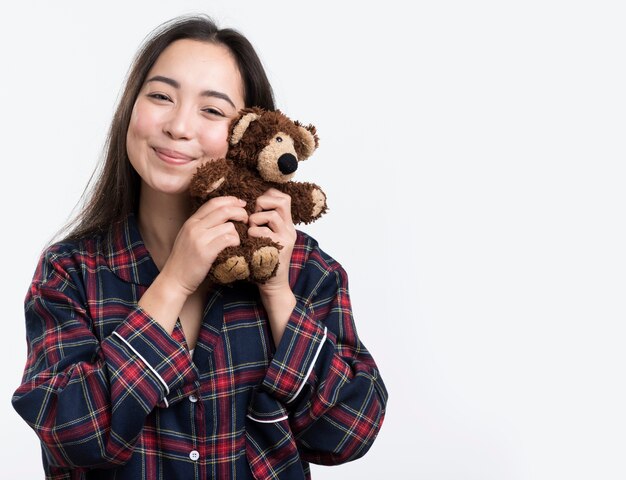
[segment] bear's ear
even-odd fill
[[[302,147],[302,154],[299,154],[300,160],[305,160],[313,154],[319,144],[319,140],[317,136],[315,127],[313,125],[309,125],[305,127],[297,123],[299,134],[299,139]]]
[[[252,122],[260,118],[260,114],[254,112],[250,112],[243,115],[235,124],[232,129],[232,133],[230,139],[230,145],[236,145],[240,141],[244,134],[247,129]]]

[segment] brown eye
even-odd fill
[[[276,142],[280,143],[281,142],[283,141],[282,137],[276,137]]]

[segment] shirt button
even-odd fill
[[[198,397],[194,394],[191,394],[188,398],[190,402],[195,403],[198,401]]]
[[[192,450],[189,455],[190,459],[194,461],[197,461],[199,458],[199,452],[195,450]]]

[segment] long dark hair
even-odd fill
[[[231,28],[219,29],[210,17],[202,15],[194,15],[175,18],[161,25],[151,33],[137,53],[129,71],[123,92],[112,121],[104,149],[104,161],[99,171],[92,176],[93,186],[87,189],[83,195],[83,205],[76,217],[65,226],[61,232],[68,232],[64,239],[71,240],[106,231],[111,225],[123,219],[130,213],[137,213],[139,197],[140,179],[128,160],[126,145],[126,136],[134,104],[148,73],[161,53],[174,41],[182,39],[192,39],[223,45],[230,50],[236,61],[243,80],[245,107],[258,106],[270,110],[275,110],[273,92],[265,71],[255,50],[249,41],[239,32]]]

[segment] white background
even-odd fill
[[[95,167],[127,67],[144,36],[160,23],[180,13],[210,13],[221,26],[238,28],[256,45],[275,89],[278,106],[293,118],[318,126],[321,148],[298,172],[298,179],[318,182],[329,195],[330,213],[305,229],[349,271],[353,304],[360,336],[376,358],[390,393],[387,418],[376,443],[364,458],[341,467],[313,467],[316,479],[622,479],[626,477],[626,389],[624,383],[626,316],[626,151],[626,16],[619,1],[445,1],[419,2],[155,1],[115,2],[25,1],[2,7],[0,101],[2,188],[2,351],[0,478],[43,478],[37,438],[11,408],[9,399],[20,381],[26,351],[22,303],[41,248],[68,217]]]

